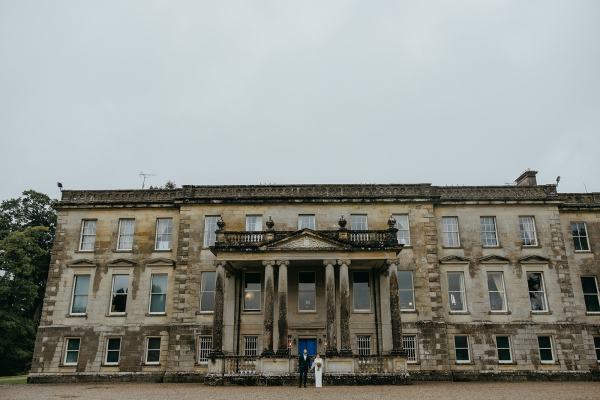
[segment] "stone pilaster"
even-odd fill
[[[334,270],[335,260],[324,260],[325,270],[325,281],[326,313],[326,356],[337,355],[336,332],[336,321],[335,292],[335,272]]]
[[[288,285],[287,268],[289,264],[289,261],[277,261],[278,267],[278,305],[279,309],[278,318],[278,343],[277,354],[283,356],[288,356],[288,323],[287,319],[288,299]]]
[[[397,272],[397,265],[395,260],[388,260],[389,290],[389,297],[391,317],[392,339],[392,348],[391,355],[402,355],[403,353],[401,318],[399,290]]]
[[[215,300],[213,318],[213,328],[212,333],[213,355],[223,355],[223,329],[224,307],[224,297],[225,275],[225,262],[220,261],[216,263]]]
[[[350,327],[349,327],[351,307],[350,299],[348,266],[351,262],[348,260],[338,260],[337,262],[339,266],[340,294],[340,351],[340,355],[347,356],[352,355],[350,336]]]
[[[263,332],[263,350],[262,355],[273,355],[273,339],[274,317],[274,272],[273,267],[275,263],[274,261],[263,261],[264,269],[265,288],[264,293],[264,309]]]

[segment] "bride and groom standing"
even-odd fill
[[[299,361],[298,365],[299,369],[299,387],[301,387],[303,383],[306,389],[307,376],[309,369],[314,369],[315,373],[315,387],[322,387],[322,383],[323,367],[324,365],[323,360],[317,352],[316,357],[312,361],[308,353],[307,349],[304,349],[303,354],[299,356]]]

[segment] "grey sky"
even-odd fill
[[[62,181],[66,188],[140,188],[139,171],[157,173],[148,183],[158,185],[172,178],[177,184],[331,183],[366,183],[501,184],[512,181],[525,168],[539,169],[538,182],[551,183],[561,174],[561,191],[600,191],[600,1],[341,1],[62,1],[0,0],[0,199],[11,197],[30,187],[57,196],[55,181]]]

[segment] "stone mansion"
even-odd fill
[[[228,380],[255,383],[281,382],[294,376],[298,353],[306,348],[311,354],[321,353],[325,360],[325,381],[402,383],[409,379],[594,379],[600,375],[600,303],[598,277],[600,273],[600,193],[558,193],[555,185],[537,185],[535,171],[525,171],[512,186],[435,186],[424,184],[189,186],[173,189],[127,190],[65,190],[57,205],[58,221],[43,310],[29,378],[32,382],[104,380],[191,381],[221,383]]]

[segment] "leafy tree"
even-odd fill
[[[173,189],[177,188],[177,186],[175,182],[170,180],[164,184],[163,189]]]

